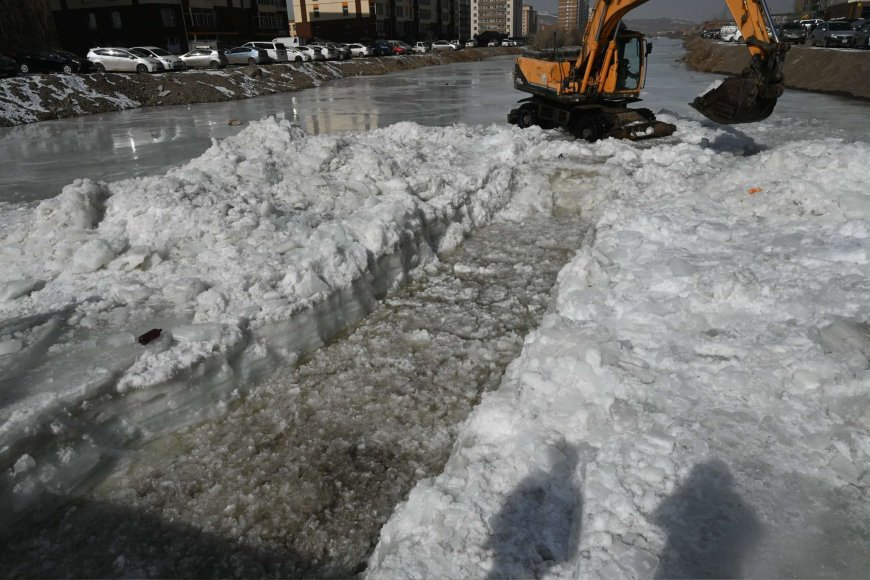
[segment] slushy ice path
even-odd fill
[[[547,308],[557,272],[580,246],[585,227],[577,216],[543,217],[521,223],[495,223],[477,232],[459,248],[400,289],[357,326],[293,368],[282,369],[219,420],[156,442],[72,509],[65,509],[45,531],[7,547],[0,568],[25,576],[103,577],[109,575],[156,577],[348,576],[363,570],[383,524],[419,479],[440,473],[452,447],[459,426],[484,392],[497,387],[507,364],[518,355],[527,332],[536,327]]]

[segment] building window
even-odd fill
[[[96,14],[94,13],[89,13],[88,16],[88,25],[90,30],[92,31],[96,31],[97,29],[97,23]]]
[[[211,28],[215,26],[215,15],[212,10],[204,9],[191,9],[189,14],[191,27],[202,28]]]
[[[120,12],[116,11],[111,12],[113,27],[116,29],[120,29],[122,28],[122,24]]]
[[[278,29],[278,21],[276,13],[258,13],[258,24],[261,29],[266,29],[273,30]]]
[[[319,18],[320,16],[320,12],[319,5],[314,3],[313,8],[313,17],[315,18]]]
[[[161,8],[161,17],[163,26],[166,27],[172,28],[177,26],[176,14],[175,11],[169,8]]]
[[[342,15],[344,16],[348,16],[349,14],[349,10],[348,5],[345,1],[343,4],[342,2]]]
[[[404,10],[402,6],[396,6],[395,9],[395,16],[401,18],[404,16]]]

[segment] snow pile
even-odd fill
[[[495,127],[482,132],[461,126],[438,130],[403,123],[370,133],[312,137],[283,120],[266,119],[213,146],[199,158],[164,175],[102,184],[80,179],[34,209],[10,206],[0,231],[0,315],[6,321],[0,333],[0,371],[7,388],[0,399],[0,483],[6,491],[4,503],[21,510],[43,490],[63,496],[80,482],[65,471],[67,465],[96,467],[106,457],[97,450],[121,446],[134,437],[178,427],[219,410],[275,359],[294,360],[361,317],[412,269],[433,260],[435,252],[454,247],[469,230],[487,221],[511,200],[513,170],[546,135]],[[160,337],[144,346],[135,339],[152,329],[162,329]],[[71,456],[85,453],[89,461],[70,461]]]
[[[589,242],[561,272],[551,314],[526,340],[522,355],[510,365],[499,390],[487,395],[465,424],[443,475],[420,482],[386,525],[368,567],[370,578],[519,578],[547,576],[577,578],[722,577],[866,577],[870,572],[866,543],[870,518],[870,319],[870,195],[866,189],[868,144],[828,140],[792,142],[746,157],[744,151],[761,149],[743,134],[681,123],[678,141],[646,147],[608,140],[591,148],[606,161],[595,168],[575,162],[579,144],[542,146],[542,157],[561,149],[562,173],[553,180],[562,205],[578,204],[597,222]]]

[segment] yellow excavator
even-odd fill
[[[537,125],[546,128],[561,127],[578,138],[592,142],[607,137],[636,140],[667,136],[676,131],[674,125],[658,121],[649,109],[627,107],[638,100],[646,79],[646,60],[653,49],[641,33],[629,30],[622,22],[625,15],[649,0],[597,0],[576,60],[547,55],[537,58],[522,56],[516,62],[514,73],[514,88],[532,94],[508,114],[508,122],[523,127]],[[788,45],[779,41],[765,0],[725,0],[746,41],[752,61],[740,76],[727,78],[722,84],[694,100],[692,106],[713,121],[722,124],[756,122],[769,117],[783,89],[783,65]]]

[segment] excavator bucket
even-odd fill
[[[757,122],[765,119],[772,113],[777,101],[777,96],[763,96],[760,92],[757,80],[750,74],[745,74],[740,76],[727,78],[722,84],[703,95],[698,97],[690,105],[708,118],[717,123],[724,124],[735,124]]]

